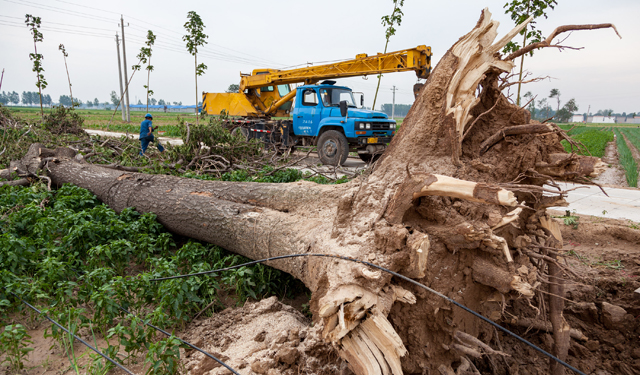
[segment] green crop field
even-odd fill
[[[140,111],[130,111],[131,123],[122,122],[121,112],[119,111],[114,115],[112,121],[113,110],[83,109],[75,109],[75,112],[79,114],[84,120],[84,127],[87,129],[105,130],[120,132],[139,133],[140,124],[144,119],[146,112]],[[195,116],[191,113],[174,113],[152,112],[154,126],[159,126],[158,130],[167,132],[164,136],[180,137],[180,133],[178,127],[182,119],[189,122],[195,122]],[[37,121],[40,117],[40,109],[33,107],[8,107],[11,113],[28,121]],[[45,109],[45,114],[51,112],[51,109]]]
[[[608,142],[611,142],[615,139],[612,131],[600,128],[580,127],[576,127],[567,133],[570,137],[584,145],[589,152],[583,154],[599,157],[603,157]],[[567,152],[571,152],[571,146],[568,141],[563,140],[562,143]]]
[[[625,134],[628,140],[634,145],[636,149],[640,152],[640,129],[633,129],[627,128],[620,131]]]
[[[625,171],[625,175],[629,186],[633,187],[637,187],[638,173],[638,168],[637,161],[633,157],[632,153],[625,141],[620,130],[616,128],[615,130],[617,147],[619,155],[619,161]]]

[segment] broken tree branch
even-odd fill
[[[621,38],[614,24],[608,23],[603,24],[574,25],[566,25],[558,27],[543,41],[531,44],[524,47],[514,52],[506,57],[503,61],[511,61],[527,53],[537,49],[548,47],[552,47],[551,43],[554,38],[558,35],[564,32],[570,31],[583,30],[592,30],[606,28],[613,28],[617,35]]]
[[[488,151],[491,147],[507,136],[515,135],[528,134],[539,134],[555,132],[555,130],[552,125],[546,124],[527,124],[525,125],[518,125],[502,129],[483,142],[480,147],[480,155],[482,155]]]

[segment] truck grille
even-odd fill
[[[355,129],[358,130],[390,130],[390,123],[386,122],[383,122],[363,121],[361,122],[356,122],[355,125]],[[369,127],[367,127],[367,124],[369,124]]]
[[[388,130],[389,128],[389,123],[379,123],[373,122],[372,125],[372,130]]]

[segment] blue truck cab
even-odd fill
[[[366,162],[374,160],[381,155],[395,133],[396,125],[395,120],[389,119],[386,113],[357,108],[353,93],[350,88],[342,86],[336,86],[334,81],[325,81],[320,84],[298,86],[297,90],[294,108],[292,112],[291,136],[299,141],[313,137],[312,143],[317,146],[318,156],[323,164],[332,165],[342,165],[350,152],[357,152],[359,157]]]

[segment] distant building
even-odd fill
[[[169,105],[165,106],[159,105],[148,105],[148,112],[176,112],[189,113],[189,112],[193,113],[195,110],[195,105]],[[147,109],[147,105],[130,105],[131,110],[146,111]],[[202,112],[202,105],[200,105],[197,111]]]
[[[585,121],[585,116],[580,114],[574,114],[570,120],[570,122],[575,123],[581,123]]]
[[[594,115],[596,116],[592,116],[592,120],[587,122],[596,123],[616,123],[616,117],[612,116]]]

